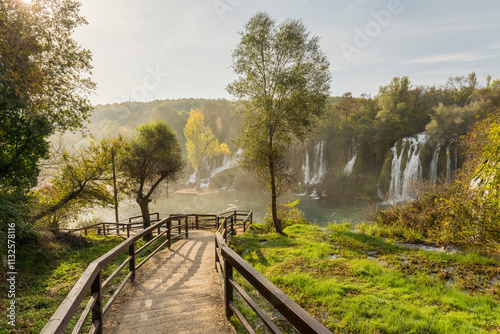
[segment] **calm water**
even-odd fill
[[[218,194],[200,195],[172,194],[168,196],[162,196],[150,204],[150,212],[159,212],[167,214],[176,213],[220,213],[235,210],[252,210],[254,214],[254,221],[261,223],[266,212],[270,198],[269,194],[262,192],[245,192],[230,190],[221,190]],[[321,226],[336,222],[341,223],[346,219],[355,222],[366,221],[374,208],[374,205],[362,204],[354,204],[346,206],[333,206],[325,200],[306,196],[287,194],[280,199],[280,203],[285,203],[299,199],[300,203],[297,207],[304,212],[305,217],[308,221]],[[120,220],[133,216],[141,215],[139,207],[135,200],[128,199],[121,202],[119,206],[119,214]],[[96,209],[87,213],[83,216],[95,218],[101,221],[114,222],[114,209]]]

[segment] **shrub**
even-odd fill
[[[304,217],[304,212],[296,207],[300,202],[300,200],[296,200],[288,203],[278,207],[278,216],[282,221],[282,228],[284,229],[289,226],[293,225],[302,224],[308,224]],[[274,231],[274,224],[271,212],[269,208],[268,209],[269,212],[265,215],[264,220],[263,227],[262,227],[264,231],[269,232]]]

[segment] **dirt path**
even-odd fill
[[[127,286],[106,316],[105,324],[105,333],[191,333],[218,333],[223,334],[235,332],[225,319],[220,285],[217,274],[214,268],[214,233],[205,231],[190,231],[188,240],[184,239],[176,242],[170,250],[165,250],[157,254],[138,270],[135,281]]]

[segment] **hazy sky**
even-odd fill
[[[489,73],[496,79],[500,78],[500,0],[304,0],[104,0],[82,0],[82,14],[89,20],[89,25],[78,29],[75,38],[93,53],[93,79],[99,86],[91,101],[98,104],[128,101],[149,101],[154,99],[194,98],[230,98],[224,87],[234,79],[231,67],[231,53],[239,41],[238,31],[242,31],[245,23],[258,11],[266,11],[279,22],[289,18],[301,18],[312,34],[320,36],[322,48],[329,57],[333,79],[331,91],[334,96],[350,91],[357,96],[366,93],[375,95],[380,85],[387,85],[393,77],[407,75],[415,85],[445,84],[449,76],[463,76],[475,70],[482,85]]]

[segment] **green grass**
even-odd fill
[[[275,234],[246,234],[232,239],[232,247],[246,260],[300,305],[322,322],[334,333],[495,333],[500,331],[500,284],[492,285],[490,281],[494,278],[500,279],[500,262],[474,253],[464,255],[417,251],[402,247],[375,237],[359,233],[351,233],[349,225],[331,226],[328,234],[311,225],[295,225],[285,229],[286,236]],[[261,328],[253,312],[246,308],[245,313],[255,326]],[[242,285],[254,296],[258,296],[248,283],[236,274]],[[284,332],[290,329],[283,325]]]
[[[52,237],[46,237],[30,245],[24,245],[17,257],[17,266],[18,272],[16,286],[16,325],[15,330],[8,326],[6,317],[4,313],[9,301],[6,297],[0,301],[0,333],[38,333],[42,329],[84,271],[90,263],[124,241],[124,239],[116,236],[103,236],[89,235],[90,242],[80,245],[62,240],[56,240]],[[129,256],[127,251],[106,267],[103,273],[103,281]],[[104,293],[105,303],[112,294],[112,290],[118,286],[122,279],[128,272],[126,267],[118,277],[114,279],[110,288]],[[165,239],[163,237],[136,257],[136,263],[138,263],[160,244]],[[7,296],[7,287],[3,279],[0,288],[2,296]],[[136,249],[143,245],[144,241],[136,242]],[[79,315],[73,318],[71,326],[75,324]],[[85,306],[85,301],[79,311]]]

